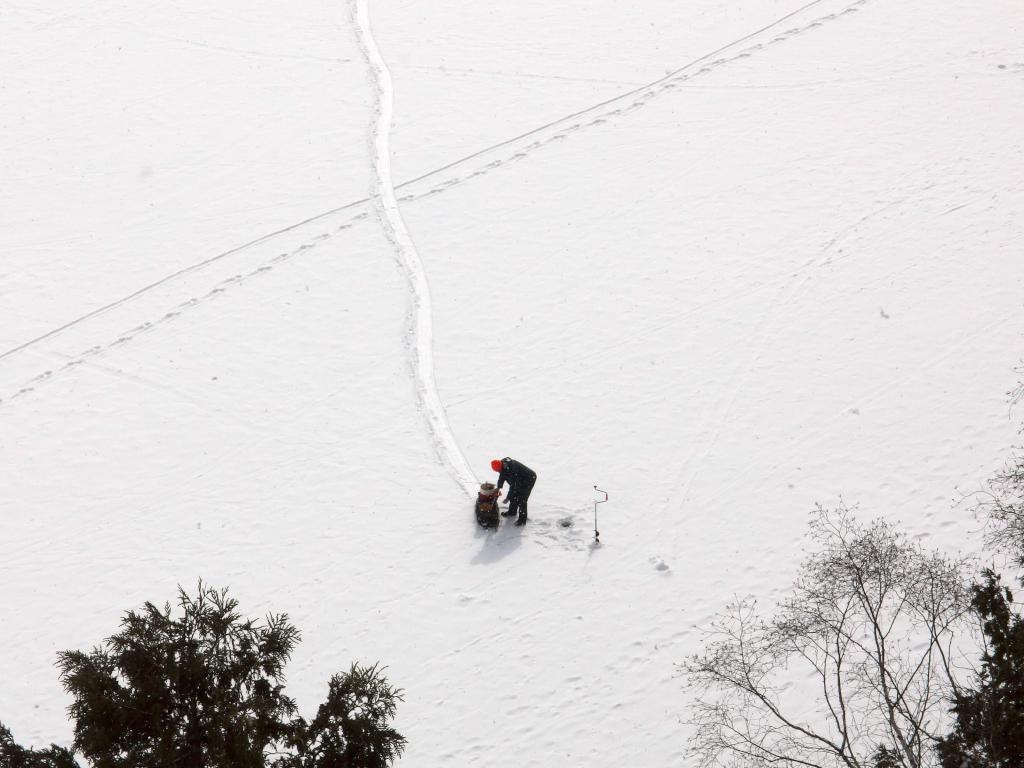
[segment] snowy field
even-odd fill
[[[113,632],[123,611],[203,580],[230,588],[246,612],[286,611],[303,632],[288,686],[307,716],[323,698],[328,676],[355,661],[382,661],[407,695],[396,725],[410,739],[405,766],[688,766],[685,691],[674,665],[700,648],[700,629],[734,595],[776,596],[794,574],[813,503],[859,503],[862,516],[885,515],[932,545],[973,552],[977,525],[958,497],[992,472],[1017,437],[1003,393],[1014,383],[1024,325],[1024,6],[1017,0],[858,0],[614,3],[378,0],[142,3],[18,0],[0,7],[0,630],[0,718],[24,745],[71,741],[54,663],[57,650],[89,647]],[[538,470],[527,527],[477,531],[467,488],[493,476],[488,461],[508,454]],[[612,494],[600,511],[601,547],[592,548],[594,484]]]

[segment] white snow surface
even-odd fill
[[[396,724],[410,741],[402,766],[688,766],[687,696],[674,664],[700,649],[701,630],[733,595],[777,596],[794,574],[813,503],[859,503],[861,516],[894,519],[931,546],[975,552],[978,526],[959,497],[993,471],[1017,436],[1005,402],[1024,331],[1024,6],[1017,0],[858,0],[613,3],[377,0],[141,3],[20,0],[0,8],[0,633],[0,719],[27,745],[72,738],[54,662],[57,650],[90,647],[113,632],[124,610],[173,598],[177,584],[229,586],[249,615],[284,610],[303,631],[287,686],[309,716],[324,697],[327,678],[353,661],[382,662],[407,694]],[[525,529],[476,530],[468,490],[507,454],[539,472]],[[612,494],[600,511],[601,547],[592,547],[594,484]]]

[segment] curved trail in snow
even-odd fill
[[[390,73],[373,38],[368,9],[367,0],[349,0],[353,24],[360,50],[366,62],[373,92],[375,120],[369,135],[373,178],[371,192],[371,199],[378,218],[406,276],[412,292],[411,345],[412,362],[417,382],[417,395],[439,457],[468,495],[475,496],[479,483],[461,450],[448,422],[446,412],[438,394],[434,371],[431,296],[425,269],[400,211],[391,174],[389,137],[393,110],[393,89]]]
[[[794,11],[703,56],[640,89],[636,89],[485,148],[395,186],[388,178],[390,191],[414,187],[397,201],[410,202],[426,199],[514,163],[544,147],[567,138],[572,133],[603,124],[644,106],[651,100],[678,87],[682,83],[757,54],[855,12],[871,0],[812,0]],[[369,196],[326,211],[175,272],[117,300],[0,354],[0,361],[130,301],[178,277],[196,271],[287,232],[316,223],[322,230],[296,247],[217,283],[206,294],[199,293],[166,309],[160,316],[132,327],[106,342],[81,351],[61,366],[48,369],[25,381],[20,388],[0,396],[0,408],[34,392],[37,387],[99,356],[130,343],[140,335],[157,330],[189,311],[294,259],[316,245],[370,217],[365,204],[375,205],[380,196],[375,185]],[[361,42],[361,50],[371,72],[384,72],[390,93],[390,74],[386,68],[375,70],[367,47]],[[440,414],[440,424],[446,424],[446,417],[438,401],[428,413]],[[328,221],[331,216],[351,210],[353,214],[340,220]],[[798,25],[774,34],[776,28],[788,22]],[[822,14],[808,19],[801,17],[814,8]],[[488,161],[493,152],[505,149],[505,156]],[[352,27],[359,29],[353,8]],[[450,171],[445,181],[433,178]],[[434,390],[432,372],[427,391]],[[535,137],[531,144],[522,143],[529,137]],[[374,86],[380,103],[380,87]],[[383,157],[390,175],[387,154]],[[351,9],[356,0],[346,0]],[[831,11],[818,7],[826,3]],[[622,100],[634,100],[620,106]],[[468,163],[470,168],[457,168]]]
[[[525,157],[528,153],[577,130],[607,122],[607,118],[627,113],[643,105],[653,97],[676,88],[678,84],[712,71],[725,64],[741,59],[855,11],[870,0],[855,0],[835,11],[812,19],[809,23],[789,29],[765,43],[755,44],[730,55],[725,55],[737,47],[760,36],[826,2],[839,4],[841,0],[811,0],[805,4],[768,24],[703,55],[651,82],[539,126],[511,138],[492,144],[411,179],[402,182],[393,188],[400,189],[415,185],[499,150],[514,147],[524,140],[547,131],[556,130],[575,119],[598,113],[596,118],[586,122],[569,125],[553,137],[530,144],[505,159],[490,163],[464,177],[454,177],[439,183],[425,193],[407,195],[401,199],[407,202],[433,195],[463,181]],[[178,270],[140,288],[133,292],[0,353],[2,360],[131,301],[136,298],[181,276],[198,271],[214,263],[296,229],[322,220],[372,201],[370,196],[330,209]],[[630,98],[636,99],[630,106],[614,109],[610,108]],[[703,65],[699,70],[692,72],[697,65]]]

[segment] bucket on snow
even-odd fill
[[[475,512],[477,521],[480,526],[486,528],[497,528],[499,523],[499,504],[498,500],[499,492],[494,483],[486,482],[481,484],[475,506]]]

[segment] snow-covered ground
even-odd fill
[[[699,649],[701,627],[733,594],[775,595],[793,575],[812,504],[859,503],[863,516],[886,515],[936,546],[972,551],[976,524],[956,498],[991,473],[1017,435],[1005,403],[1024,328],[1024,7],[1016,0],[858,0],[614,3],[468,0],[133,4],[20,0],[0,10],[0,630],[0,717],[23,743],[70,742],[54,653],[92,645],[113,631],[122,612],[202,579],[229,587],[248,612],[287,611],[304,633],[288,686],[308,714],[321,702],[329,675],[354,661],[383,661],[406,694],[397,725],[411,742],[403,766],[688,765],[685,694],[673,664]],[[539,471],[528,527],[476,531],[466,485],[492,477],[488,460],[510,454]],[[592,548],[594,484],[612,493],[600,512],[601,548]]]

